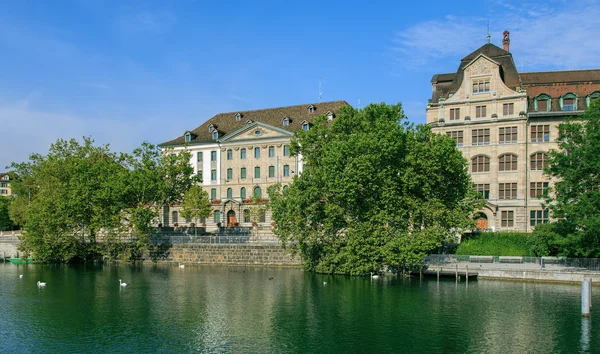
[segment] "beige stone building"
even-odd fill
[[[473,182],[488,202],[478,215],[478,227],[482,229],[531,231],[536,224],[548,222],[548,213],[540,199],[551,182],[543,176],[543,169],[547,164],[546,153],[557,146],[558,126],[566,117],[581,115],[591,101],[600,97],[600,69],[569,71],[541,72],[518,72],[509,49],[509,31],[504,31],[503,48],[487,43],[462,59],[456,73],[437,74],[432,77],[432,97],[427,106],[427,123],[431,125],[434,132],[447,134],[455,140],[459,149],[468,160]]]
[[[4,173],[0,173],[0,196],[3,197],[7,197],[11,195],[10,180],[8,174]]]
[[[187,149],[193,154],[190,162],[194,167],[194,172],[201,177],[202,185],[209,195],[213,206],[213,212],[211,217],[203,221],[209,231],[216,229],[218,222],[223,226],[237,225],[248,228],[255,220],[262,229],[269,231],[271,222],[270,211],[260,212],[257,218],[253,210],[257,205],[251,202],[253,196],[263,200],[268,199],[267,188],[280,182],[286,189],[295,176],[303,170],[301,156],[291,156],[289,143],[294,131],[310,129],[313,119],[321,114],[333,120],[341,107],[348,105],[345,101],[319,103],[239,112],[219,113],[195,129],[186,131],[179,137],[161,144],[161,147],[172,147],[176,150]],[[179,215],[179,206],[164,209],[161,222],[165,226],[177,224],[181,226],[188,225],[193,221],[182,219]]]

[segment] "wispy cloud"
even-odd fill
[[[600,2],[593,0],[584,0],[566,3],[560,0],[550,0],[545,3],[526,1],[522,2],[506,1],[489,2],[490,30],[493,44],[501,46],[501,32],[507,28],[511,33],[511,51],[520,69],[524,71],[533,70],[550,70],[587,68],[597,65],[597,59],[600,55],[600,36],[595,35],[600,31]],[[457,60],[484,44],[487,18],[471,16],[449,16],[443,19],[421,22],[401,30],[395,34],[392,46],[389,51],[390,56],[397,67],[407,69],[421,69],[430,71],[434,67],[447,67],[447,60],[451,60],[455,67]]]
[[[177,23],[177,18],[171,11],[153,11],[145,10],[121,15],[118,20],[119,27],[123,32],[136,34],[145,32],[158,33],[164,33]]]

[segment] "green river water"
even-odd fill
[[[580,317],[580,286],[484,281],[456,282],[452,279],[440,281],[383,277],[377,279],[314,274],[295,269],[196,266],[188,265],[183,269],[169,265],[112,265],[56,266],[0,264],[0,353],[371,353],[559,353],[600,352],[600,291],[594,289],[592,315],[588,320]],[[40,289],[35,285],[38,280],[47,282],[47,286]],[[128,283],[126,287],[119,287],[119,278]]]

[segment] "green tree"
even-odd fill
[[[480,198],[473,189],[465,159],[455,147],[454,141],[444,135],[432,134],[428,126],[415,126],[407,122],[400,105],[376,104],[360,110],[345,106],[331,124],[323,116],[316,118],[310,129],[298,133],[292,143],[292,153],[302,154],[304,169],[285,192],[278,186],[270,190],[271,208],[276,225],[275,231],[284,246],[300,253],[306,269],[329,273],[363,274],[380,271],[386,266],[409,268],[420,263],[426,254],[441,245],[442,241],[454,239],[460,231],[473,226],[470,215],[480,204]]]
[[[10,230],[14,225],[9,215],[9,206],[11,199],[10,199],[6,197],[0,196],[0,231],[3,231]]]
[[[583,116],[567,120],[559,126],[558,149],[549,152],[549,166],[544,172],[556,182],[546,202],[551,211],[552,217],[558,220],[558,224],[544,228],[544,235],[550,231],[562,236],[558,238],[554,237],[551,247],[558,247],[558,251],[561,255],[591,257],[600,257],[600,153],[600,102],[596,101],[586,110]]]
[[[194,185],[188,189],[184,196],[182,205],[181,214],[184,218],[195,219],[198,225],[200,219],[209,217],[212,209],[210,203],[208,194],[200,185]]]

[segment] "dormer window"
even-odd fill
[[[290,125],[290,119],[287,117],[283,119],[283,126],[286,127]]]
[[[246,123],[246,125],[249,125],[253,123],[253,121],[251,120],[247,120]]]
[[[191,135],[190,133],[186,133],[185,136],[185,142],[190,142],[191,140]]]
[[[549,95],[545,94],[541,94],[534,98],[534,111],[539,112],[546,112],[551,110],[551,98]]]
[[[214,125],[212,124],[211,123],[208,127],[209,131],[210,132],[212,133],[215,129]]]
[[[329,122],[331,122],[333,120],[334,116],[334,115],[330,110],[327,114],[328,123]]]
[[[313,113],[315,111],[315,107],[314,105],[310,105],[308,108],[309,113]]]
[[[562,111],[575,111],[577,108],[577,96],[573,93],[568,93],[560,97],[559,103]]]
[[[217,139],[219,138],[219,134],[217,130],[213,130],[215,131],[212,131],[212,138],[216,140]]]
[[[241,113],[237,113],[236,116],[236,121],[240,121],[242,117]]]
[[[600,98],[600,91],[595,91],[586,97],[586,106],[588,107],[594,102]]]
[[[302,128],[304,131],[308,131],[310,127],[308,122],[307,121],[303,121],[302,124]]]

